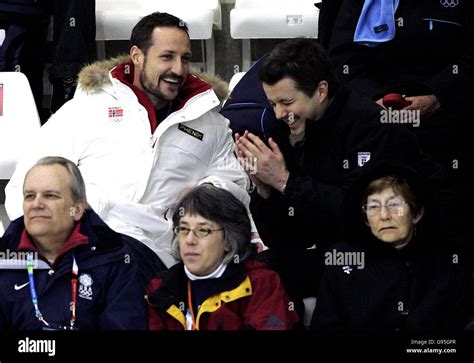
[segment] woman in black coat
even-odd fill
[[[325,255],[325,269],[311,326],[315,329],[372,330],[415,330],[462,329],[467,324],[468,294],[469,289],[468,256],[463,251],[449,246],[449,241],[436,242],[433,237],[437,233],[423,233],[423,216],[431,212],[424,209],[424,199],[422,189],[426,188],[418,178],[415,172],[403,166],[381,165],[374,167],[353,186],[346,199],[345,216],[345,233],[347,242],[334,245]]]

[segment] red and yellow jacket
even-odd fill
[[[244,329],[267,330],[285,330],[292,329],[299,322],[299,318],[282,285],[280,278],[277,273],[268,269],[264,263],[250,260],[238,264],[230,263],[222,276],[215,280],[215,293],[204,300],[195,314],[195,330],[240,330]],[[186,330],[187,291],[188,279],[185,273],[183,264],[179,263],[163,273],[161,277],[151,281],[148,288],[149,314],[149,329],[154,330]]]

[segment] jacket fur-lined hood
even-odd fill
[[[84,67],[80,72],[78,78],[78,84],[85,92],[96,92],[106,85],[111,83],[109,77],[109,71],[118,64],[126,62],[130,59],[128,55],[122,55],[120,56],[95,62]],[[211,75],[192,67],[190,73],[196,76],[206,82],[211,84],[214,91],[221,102],[227,99],[229,92],[228,83],[223,80],[217,75]]]

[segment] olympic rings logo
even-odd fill
[[[441,5],[443,5],[445,7],[450,7],[452,8],[458,5],[459,4],[459,0],[440,0]]]

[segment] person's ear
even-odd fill
[[[320,103],[328,97],[328,82],[323,80],[324,81],[319,82],[318,86],[316,91],[320,99]]]
[[[143,60],[144,56],[142,50],[135,45],[131,47],[130,52],[130,57],[134,65],[137,66],[141,64]]]
[[[227,242],[225,242],[225,246],[224,251],[227,253],[231,251],[231,247],[229,243]]]
[[[76,206],[70,208],[70,216],[73,217],[76,222],[78,222],[82,217],[85,211],[86,207],[86,203],[83,201],[79,202],[75,205]]]
[[[417,215],[413,218],[413,224],[416,224],[420,221],[424,214],[424,208],[421,208],[421,209]]]

